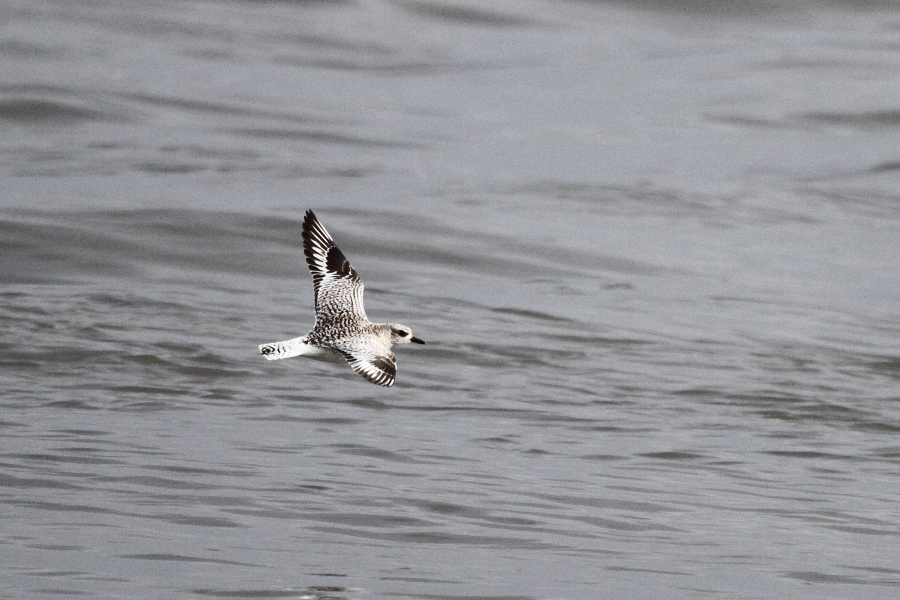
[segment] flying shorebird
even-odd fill
[[[363,285],[356,272],[312,211],[307,210],[303,224],[302,235],[305,257],[313,279],[316,322],[308,335],[284,341],[259,345],[260,352],[268,361],[300,356],[328,362],[346,362],[360,375],[370,382],[386,387],[393,386],[396,372],[396,360],[391,348],[395,345],[410,342],[425,344],[423,340],[413,336],[410,328],[400,324],[370,323],[363,306]]]

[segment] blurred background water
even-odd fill
[[[1,597],[423,599],[896,598],[900,588],[900,17],[891,1],[476,1],[0,0],[0,593]],[[367,283],[367,311],[374,320],[404,322],[430,344],[398,349],[398,384],[381,390],[343,367],[298,359],[269,364],[258,355],[257,344],[304,334],[313,322],[311,284],[299,244],[305,209],[313,208]]]

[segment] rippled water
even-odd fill
[[[721,598],[895,598],[900,586],[900,167],[900,48],[892,3],[526,2],[128,2],[0,1],[0,249],[0,596],[130,598]],[[341,366],[298,359],[271,363],[258,356],[257,344],[306,333],[313,320],[311,285],[299,245],[305,209],[313,208],[366,282],[366,308],[374,320],[405,322],[429,345],[398,348],[398,384],[382,390]]]

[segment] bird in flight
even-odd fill
[[[374,323],[369,321],[363,306],[363,284],[356,272],[312,211],[307,210],[302,228],[304,252],[313,281],[316,320],[312,329],[307,335],[280,342],[259,345],[260,353],[268,360],[274,360],[300,356],[328,362],[347,362],[355,372],[372,383],[386,387],[393,386],[396,373],[396,361],[392,349],[395,345],[409,342],[424,344],[423,340],[413,336],[410,328],[402,324]]]

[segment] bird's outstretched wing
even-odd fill
[[[394,355],[390,352],[381,354],[364,350],[355,350],[351,351],[339,350],[345,357],[347,361],[354,371],[370,382],[386,387],[393,386],[396,373],[396,364]]]
[[[367,322],[367,318],[363,305],[363,293],[364,287],[358,275],[342,252],[335,244],[330,234],[320,223],[312,211],[307,210],[303,224],[302,233],[305,257],[313,279],[315,307],[317,323],[334,322]]]

